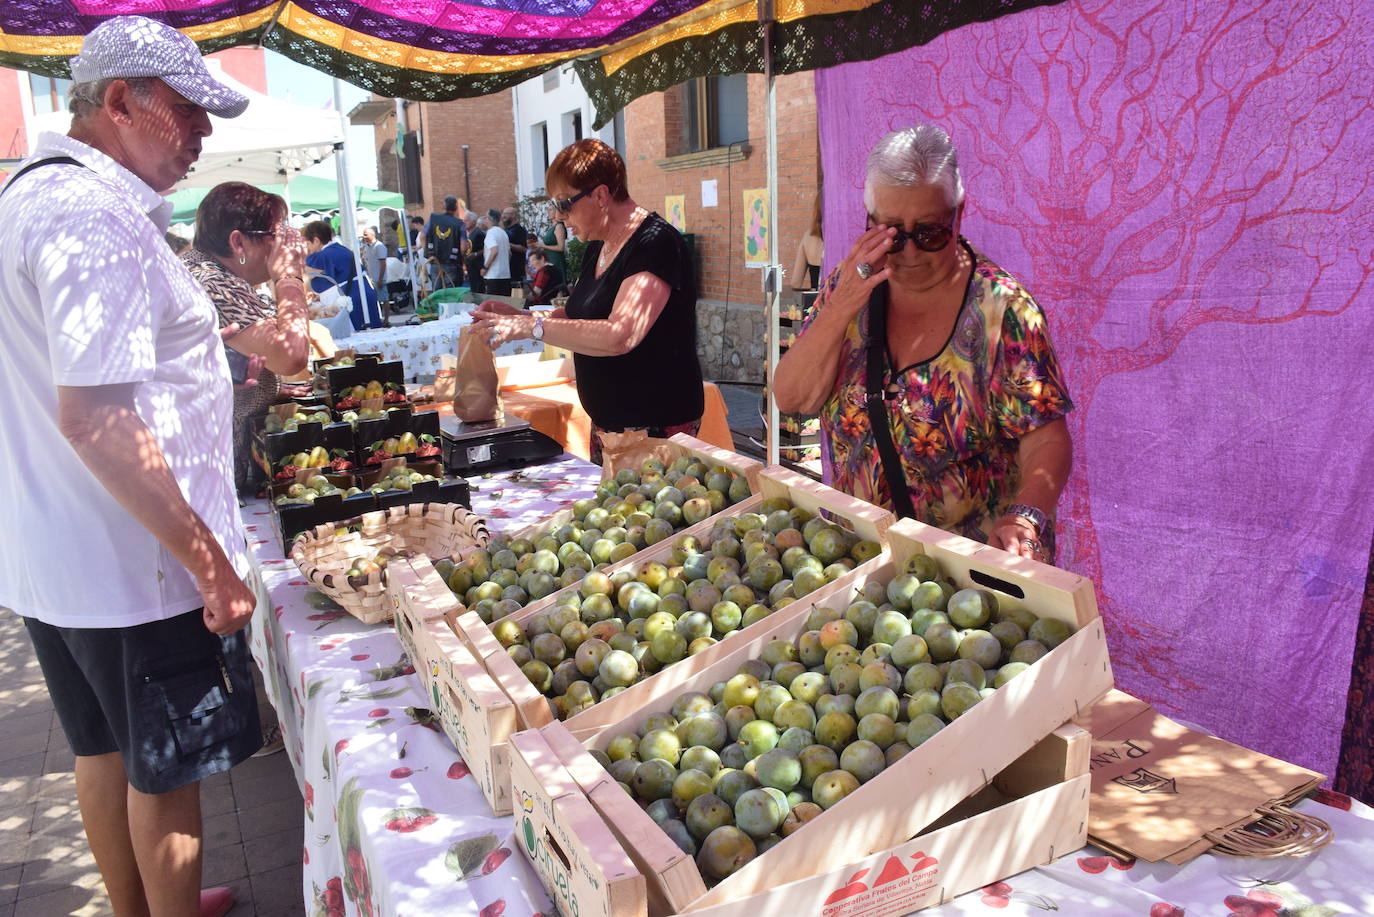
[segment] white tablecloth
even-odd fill
[[[242,511],[259,580],[260,603],[251,633],[253,652],[279,720],[305,805],[303,892],[307,914],[334,917],[456,914],[515,917],[555,913],[551,902],[518,847],[512,817],[494,816],[450,741],[436,727],[418,724],[405,710],[430,706],[424,686],[405,656],[391,624],[367,625],[341,611],[315,608],[306,599],[313,591],[283,552],[266,501],[251,501]],[[600,480],[600,468],[567,454],[557,461],[519,471],[470,479],[474,506],[497,531],[513,531],[545,518],[574,499],[592,494]]]
[[[439,371],[443,354],[456,354],[458,334],[471,320],[468,315],[461,315],[413,325],[394,326],[390,328],[359,331],[340,342],[340,346],[347,346],[359,351],[379,351],[386,360],[398,359],[403,360],[407,381],[417,381],[417,377],[432,377]],[[496,349],[496,353],[500,356],[542,352],[542,345],[529,339],[505,343]]]
[[[243,508],[264,599],[253,627],[253,651],[280,717],[289,754],[305,798],[304,893],[307,914],[328,917],[449,915],[525,917],[555,912],[517,843],[512,817],[495,817],[451,744],[438,729],[417,724],[404,709],[429,705],[423,686],[404,656],[392,625],[366,625],[340,611],[321,611],[307,603],[308,586],[281,550],[266,503],[258,501]],[[1204,915],[1251,917],[1374,915],[1374,812],[1357,802],[1346,812],[1311,800],[1299,805],[1333,824],[1337,840],[1314,856],[1290,860],[1239,860],[1205,854],[1184,867],[1117,861],[1091,846],[921,912],[921,917],[976,914],[1153,917]],[[474,506],[495,531],[515,531],[594,491],[600,469],[567,455],[543,466],[471,480]]]

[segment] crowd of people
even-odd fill
[[[248,100],[212,77],[194,44],[170,26],[122,15],[95,27],[72,62],[71,130],[39,137],[36,153],[0,188],[0,226],[17,227],[0,268],[0,302],[9,318],[0,345],[0,384],[25,406],[0,444],[11,488],[0,502],[0,526],[25,538],[25,550],[0,553],[0,606],[22,616],[72,750],[82,819],[115,912],[220,915],[233,904],[226,888],[200,892],[201,828],[198,781],[258,752],[264,740],[244,633],[256,604],[235,489],[249,486],[248,420],[277,399],[277,378],[301,371],[310,350],[310,302],[336,290],[355,329],[379,325],[376,293],[389,252],[374,229],[362,234],[366,277],[324,220],[292,229],[284,200],[237,181],[218,186],[201,203],[193,241],[177,255],[168,244],[165,192],[186,174],[213,128],[208,113],[235,118]],[[1024,556],[1053,560],[1055,507],[1070,469],[1072,449],[1064,418],[1072,406],[1041,309],[1024,286],[961,235],[966,198],[953,143],[939,127],[920,125],[885,136],[870,155],[863,189],[868,225],[824,281],[776,375],[774,394],[782,410],[819,413],[829,483],[857,497]],[[694,265],[683,234],[631,197],[623,158],[601,141],[586,138],[560,151],[548,167],[549,227],[537,236],[525,231],[514,208],[478,215],[453,196],[430,218],[409,217],[404,247],[425,265],[429,287],[464,286],[489,296],[472,315],[494,344],[529,337],[573,352],[579,398],[599,433],[642,430],[659,437],[698,430],[704,406]],[[820,280],[820,201],[798,257],[808,287]],[[568,241],[587,242],[577,282],[566,282]],[[526,285],[526,303],[563,302],[551,311],[516,307],[506,297]],[[39,500],[24,482],[61,482]],[[77,524],[54,525],[55,513],[75,510]],[[71,576],[70,557],[81,558],[82,576]]]

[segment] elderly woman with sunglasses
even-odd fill
[[[220,327],[236,324],[243,329],[225,342],[236,383],[243,383],[243,367],[256,378],[256,385],[234,388],[234,468],[236,489],[244,495],[252,490],[251,424],[254,417],[263,415],[276,400],[279,376],[290,376],[305,369],[309,347],[307,297],[303,276],[305,247],[299,234],[286,223],[289,208],[281,197],[240,182],[226,182],[210,190],[197,209],[194,244],[180,255],[186,267],[205,289],[217,311]],[[274,302],[268,303],[254,289],[261,284],[270,284]]]
[[[612,148],[599,141],[586,138],[560,151],[546,171],[546,188],[563,220],[577,237],[587,241],[578,282],[569,295],[565,309],[546,314],[525,312],[495,301],[484,302],[473,314],[473,326],[487,330],[494,343],[522,338],[540,339],[573,352],[580,400],[598,432],[646,431],[659,438],[679,432],[696,433],[704,407],[702,379],[696,351],[696,284],[689,251],[682,235],[661,217],[637,205],[627,192],[624,161]],[[594,436],[593,461],[600,450]]]
[[[1072,408],[1041,309],[1019,282],[959,236],[965,196],[954,149],[946,132],[927,124],[886,135],[869,156],[864,192],[869,225],[831,276],[775,375],[776,400],[782,411],[820,414],[822,449],[832,485],[854,496],[1020,555],[1053,562],[1055,508],[1071,467],[1071,443],[1064,416]]]

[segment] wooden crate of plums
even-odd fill
[[[780,913],[824,917],[895,917],[933,906],[1079,849],[1085,842],[1090,792],[1089,759],[1091,736],[1072,723],[1057,728],[971,796],[907,842],[744,897],[709,905],[706,887],[696,862],[646,816],[637,803],[560,724],[513,735],[511,767],[517,838],[561,912],[593,917],[665,917],[674,913],[699,917],[756,917]],[[821,839],[793,853],[804,857],[825,844],[849,844],[862,835],[861,822],[848,833]]]
[[[889,531],[890,553],[854,577],[831,584],[730,642],[674,685],[626,711],[623,719],[577,737],[590,751],[580,766],[563,733],[576,722],[546,726],[537,742],[520,733],[512,739],[516,810],[551,810],[522,755],[525,747],[553,746],[581,789],[645,881],[649,913],[757,914],[801,907],[823,914],[902,913],[939,901],[939,897],[875,896],[876,878],[863,889],[829,886],[846,869],[884,869],[884,851],[930,852],[918,834],[993,783],[992,779],[1110,688],[1113,679],[1090,581],[908,520]],[[1061,853],[1081,843],[1084,811],[1060,795],[1087,802],[1062,785],[1075,773],[1056,769],[1057,779],[1031,793],[1001,830],[994,880],[1049,858],[1040,840],[1013,858],[1001,855],[1044,827],[1071,839],[1056,846]],[[597,893],[578,905],[580,914],[620,913]],[[967,878],[931,885],[948,897]],[[595,863],[573,862],[569,871],[595,870]],[[983,856],[992,842],[980,833]]]
[[[517,724],[513,705],[449,626],[446,616],[457,603],[426,557],[418,556],[393,562],[388,567],[387,594],[393,604],[395,625],[400,641],[424,683],[432,712],[458,751],[495,814],[510,814],[509,739]]]
[[[770,467],[758,476],[759,499],[735,505],[716,517],[707,530],[688,531],[653,545],[631,558],[591,572],[539,603],[517,610],[486,625],[473,610],[454,619],[455,631],[470,645],[517,708],[524,726],[538,727],[559,719],[578,735],[614,723],[655,698],[672,696],[699,671],[727,652],[731,644],[767,627],[774,614],[792,618],[807,613],[802,598],[880,563],[891,514],[780,467]]]

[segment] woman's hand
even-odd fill
[[[486,334],[493,348],[509,341],[530,338],[535,318],[531,313],[513,309],[503,303],[485,302],[472,315],[472,327],[478,331]],[[511,311],[497,311],[488,307],[502,307]]]
[[[1044,547],[1040,540],[1038,531],[1024,516],[1008,514],[1003,516],[996,522],[988,540],[989,544],[1013,554],[1026,557],[1043,562],[1047,559]]]
[[[873,289],[886,281],[892,272],[886,266],[886,256],[895,235],[895,229],[880,224],[863,232],[841,264],[836,285],[826,297],[825,308],[834,310],[844,317],[846,324],[862,311],[867,304]],[[865,266],[869,276],[864,277],[859,269],[861,265]]]
[[[497,300],[487,300],[482,302],[474,312],[474,316],[478,313],[491,313],[501,315],[516,315],[525,314],[525,310],[517,308],[507,303]]]
[[[305,263],[306,249],[304,241],[299,232],[288,224],[283,223],[279,229],[276,238],[276,244],[269,258],[268,267],[270,280],[275,281],[285,277],[303,277],[305,273]]]

